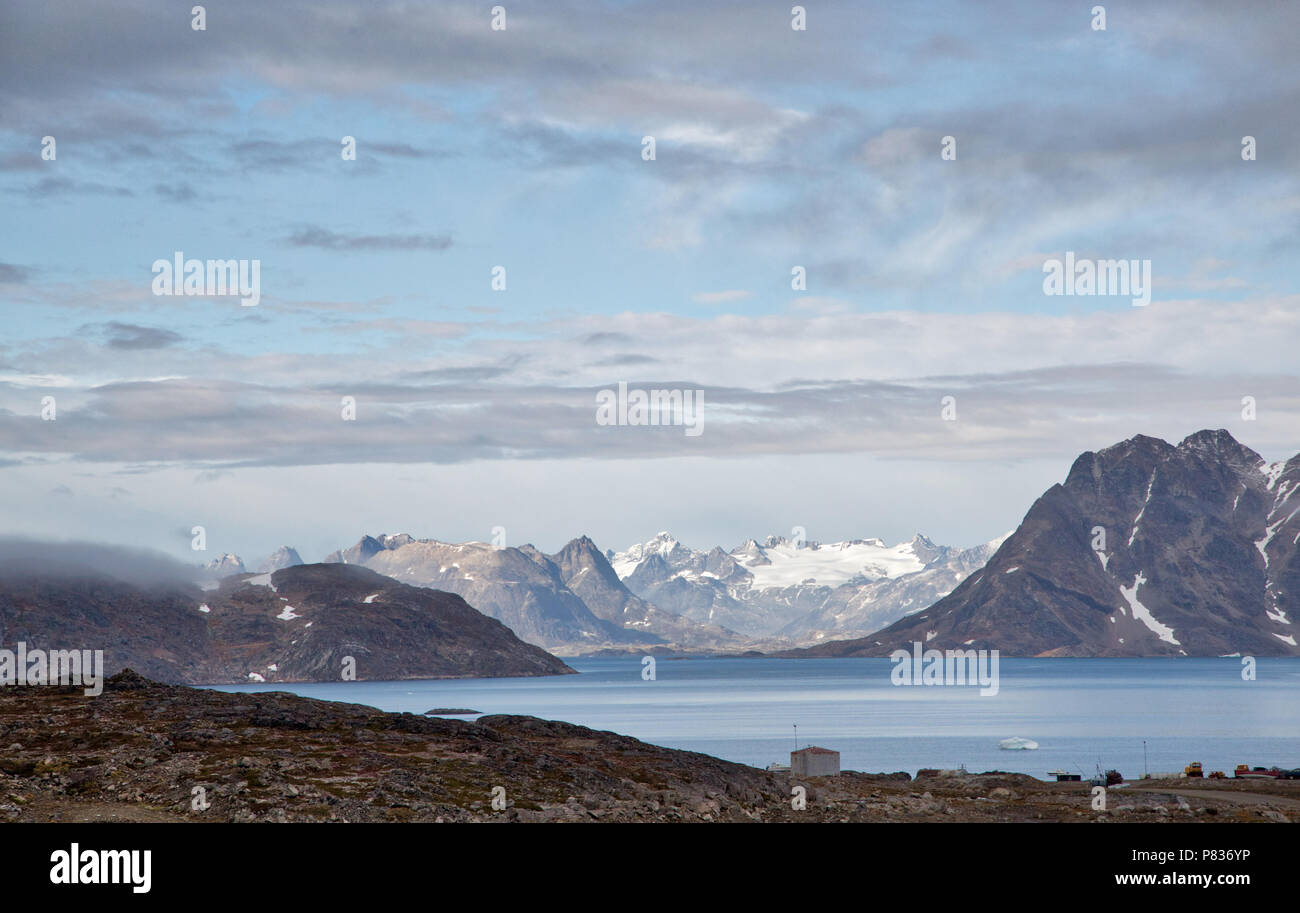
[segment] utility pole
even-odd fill
[[[795,751],[798,751],[797,724],[794,724],[794,735]]]
[[[1147,744],[1146,740],[1143,740],[1144,752],[1144,779],[1149,778],[1149,773],[1147,757]]]

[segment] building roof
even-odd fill
[[[838,756],[839,752],[815,746],[810,746],[803,749],[796,750],[793,754],[813,753],[814,754],[834,754]]]

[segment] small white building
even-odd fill
[[[840,756],[839,752],[815,746],[810,746],[806,748],[791,752],[791,760],[790,765],[791,775],[804,777],[835,776],[840,773]]]

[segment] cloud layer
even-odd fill
[[[555,537],[603,512],[579,482],[595,460],[602,485],[685,460],[710,492],[779,462],[843,467],[855,455],[915,480],[920,465],[973,492],[1006,465],[1065,466],[1074,454],[1143,432],[1175,439],[1202,427],[1226,427],[1272,459],[1300,450],[1300,294],[1293,268],[1300,250],[1300,73],[1292,63],[1300,8],[1286,4],[1155,3],[1110,8],[1106,32],[1091,30],[1089,11],[1035,3],[943,4],[930,15],[908,7],[830,1],[809,7],[807,31],[792,31],[788,9],[741,2],[509,3],[507,29],[494,32],[487,8],[473,3],[230,2],[208,7],[207,30],[191,30],[189,9],[132,0],[7,7],[0,25],[0,193],[18,225],[0,261],[0,461],[31,471],[65,523],[173,530],[200,488],[245,492],[242,473],[321,469],[297,500],[303,514],[358,467],[456,467],[466,503],[492,503],[502,475],[568,464],[576,516],[554,519]],[[150,263],[179,249],[188,256],[260,259],[262,303],[150,295]],[[1127,297],[1047,297],[1041,265],[1070,251],[1082,258],[1149,258],[1155,279],[1151,306],[1133,309]],[[596,394],[622,382],[641,388],[703,390],[705,431],[597,425]],[[953,534],[1002,533],[1003,501],[1026,505],[1052,475],[1005,476]],[[903,531],[916,507],[898,503],[870,522]],[[734,508],[738,540],[767,518],[759,508]],[[554,500],[515,495],[523,509],[554,515]],[[0,482],[0,498],[18,502],[32,481]],[[124,474],[155,480],[108,497]],[[132,496],[156,505],[127,521]],[[356,160],[341,157],[341,138],[356,138]],[[45,136],[57,139],[57,158],[41,157]],[[830,524],[834,497],[817,514]]]

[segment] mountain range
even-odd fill
[[[665,532],[621,552],[601,551],[588,536],[579,537],[551,556],[529,545],[506,547],[477,542],[449,543],[402,534],[369,536],[324,558],[325,563],[359,564],[407,583],[458,593],[478,609],[508,625],[520,638],[562,655],[622,650],[738,651],[775,648],[868,632],[929,605],[982,565],[997,543],[962,550],[939,546],[922,536],[892,547],[876,538],[823,545],[769,537],[762,543],[752,539],[728,553],[718,546],[706,552],[691,551]]]
[[[891,547],[879,539],[864,539],[824,544],[769,537],[761,543],[753,538],[728,553],[717,547],[707,552],[691,551],[665,532],[619,553],[606,553],[613,567],[633,592],[661,607],[693,620],[717,623],[751,636],[806,642],[872,632],[905,615],[926,608],[983,565],[1001,540],[966,550],[940,546],[921,535]]]
[[[1010,656],[1157,656],[1300,655],[1294,622],[1300,608],[1300,455],[1270,464],[1223,429],[1192,434],[1177,445],[1142,435],[1076,459],[1064,482],[1053,486],[1033,504],[1018,528],[982,568],[925,611],[900,620],[865,638],[833,642],[785,654],[793,656],[876,656],[920,642],[933,649],[996,649]]]
[[[1237,653],[1300,655],[1292,625],[1300,584],[1300,456],[1270,464],[1225,431],[1205,430],[1174,444],[1143,435],[1077,458],[1065,479],[1036,500],[1015,532],[967,550],[938,545],[922,535],[891,546],[877,538],[824,543],[771,536],[729,549],[692,550],[666,532],[620,551],[602,551],[585,535],[549,556],[530,545],[508,548],[474,542],[454,544],[402,535],[366,536],[324,561],[364,566],[404,583],[456,593],[524,639],[560,655],[618,651],[771,652],[807,656],[879,656],[918,641],[940,648],[995,648],[1008,655],[1082,656],[1221,655]],[[267,563],[300,561],[293,549],[282,548]],[[233,555],[213,564],[243,568]]]
[[[406,583],[457,593],[486,614],[503,622],[522,639],[554,651],[568,654],[620,647],[645,649],[669,646],[721,650],[742,647],[745,638],[719,626],[699,623],[665,611],[636,596],[623,585],[599,549],[585,536],[570,542],[558,554],[547,556],[532,546],[502,547],[476,542],[454,544],[402,535],[365,536],[355,544],[325,557],[325,563],[358,564]]]

